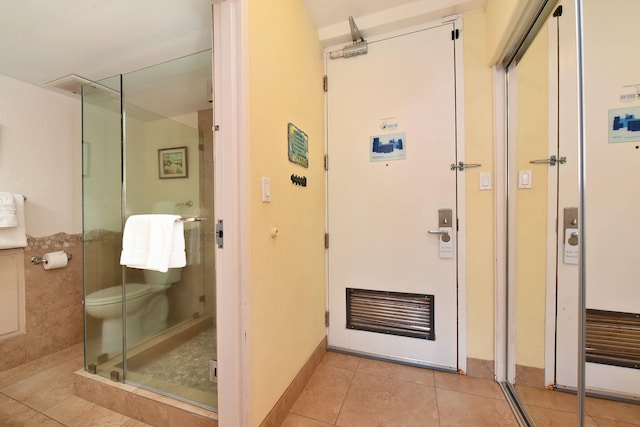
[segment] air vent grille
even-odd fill
[[[434,295],[404,293],[346,288],[347,312],[347,328],[366,331],[430,340],[435,340],[434,321]]]
[[[586,322],[586,361],[590,362],[640,369],[640,314],[587,309]]]

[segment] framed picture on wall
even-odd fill
[[[161,179],[174,178],[188,178],[187,147],[162,148],[158,150],[158,156],[159,178]]]

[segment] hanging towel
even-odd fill
[[[0,228],[0,249],[18,248],[27,246],[26,231],[24,209],[24,198],[22,194],[13,193],[12,197],[16,208],[15,215],[17,219],[17,224],[16,226]]]
[[[0,192],[0,228],[17,227],[19,223],[17,216],[17,209],[13,194],[8,192]]]
[[[170,268],[184,267],[186,263],[184,232],[183,223],[175,220],[182,218],[178,215],[156,214],[148,215],[132,215],[126,220],[123,236],[123,246],[120,260],[120,264],[133,268],[153,270],[165,272]]]

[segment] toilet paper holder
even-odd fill
[[[33,256],[31,259],[31,263],[35,265],[44,263],[45,264],[48,262],[42,258],[44,257],[38,256]],[[72,254],[64,252],[67,257],[67,260],[71,260],[72,256]]]

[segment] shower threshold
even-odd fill
[[[99,363],[97,370],[101,377],[110,377],[115,372],[120,379],[124,379],[125,384],[201,407],[206,410],[215,411],[217,399],[217,384],[209,381],[209,361],[216,357],[215,330],[212,316],[204,316],[175,326],[159,335],[127,350],[127,358],[124,362],[121,353]]]

